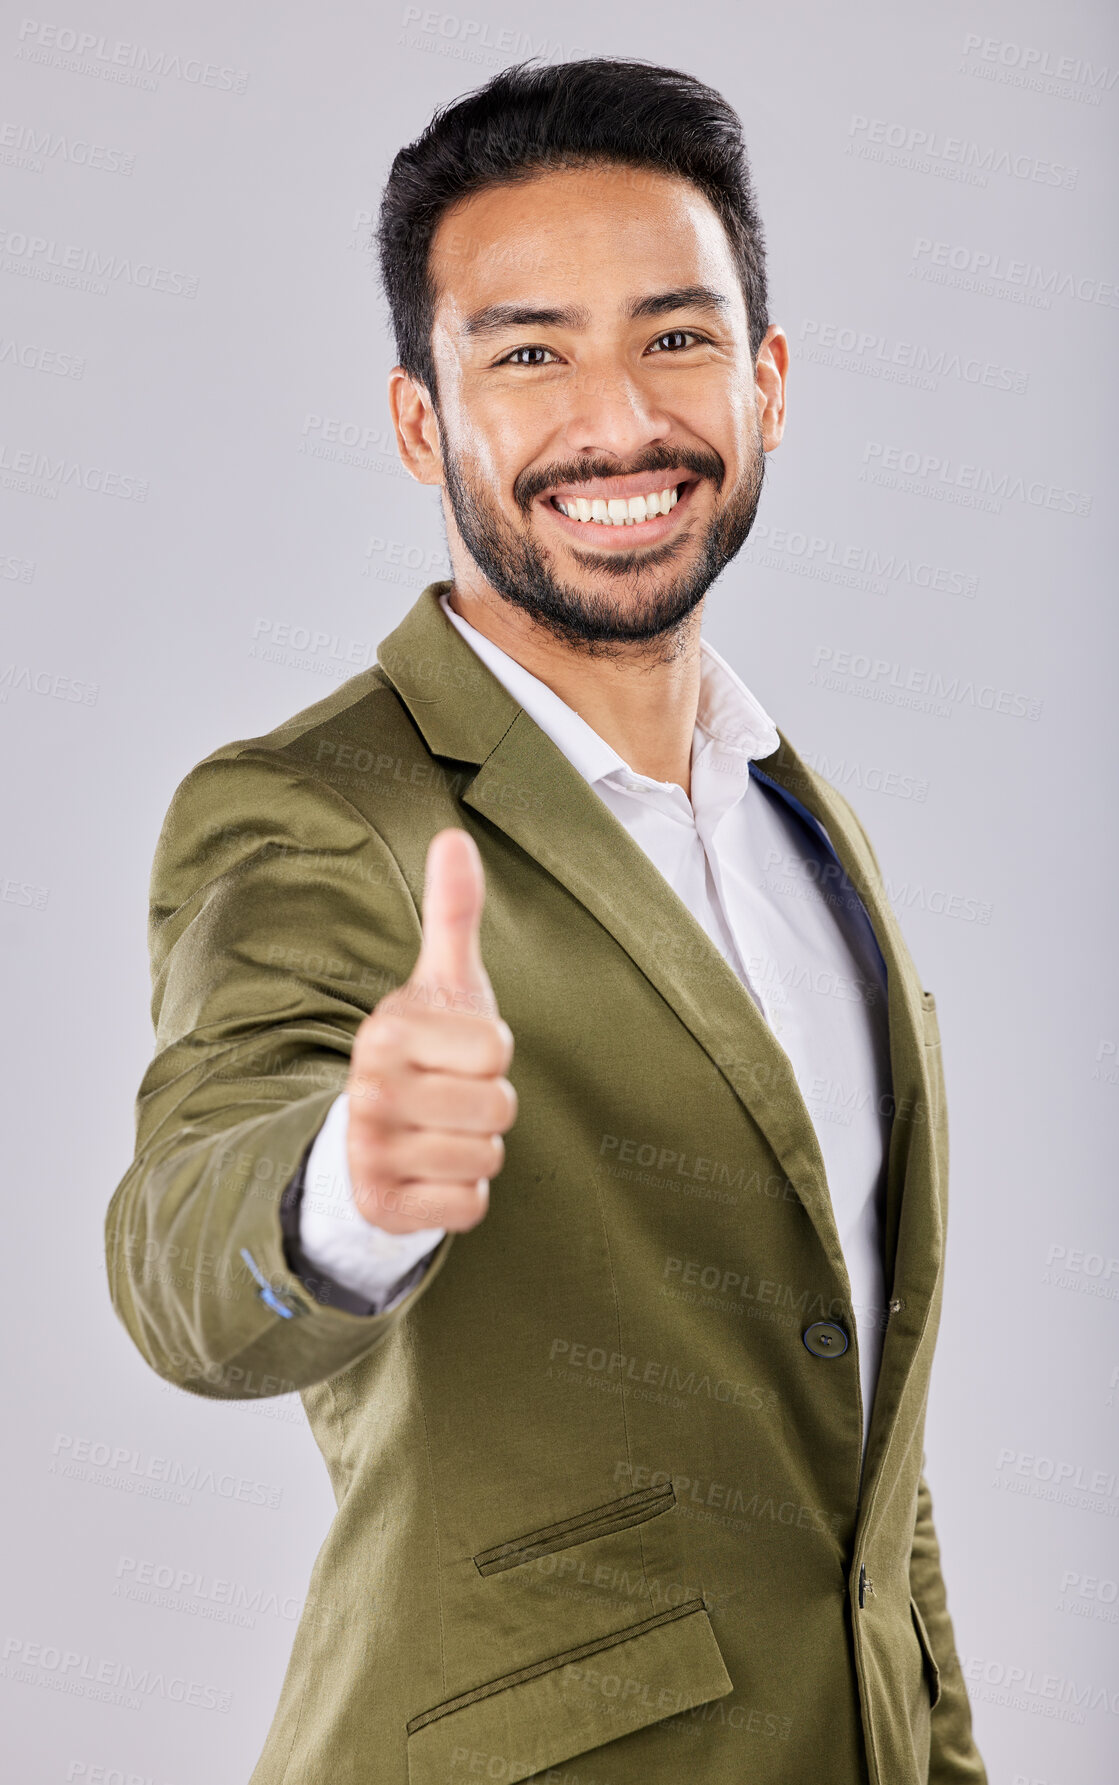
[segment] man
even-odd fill
[[[108,1212],[113,1304],[159,1374],[200,1395],[247,1397],[299,1389],[338,1499],[254,1785],[545,1779],[578,1785],[981,1782],[922,1469],[924,1416],[941,1296],[949,1148],[935,1004],[909,958],[864,831],[844,799],[806,766],[735,673],[699,635],[705,592],[747,538],[784,417],[787,339],[767,318],[764,255],[737,118],[720,97],[681,73],[628,61],[506,71],[441,115],[393,163],[378,238],[399,351],[389,394],[403,464],[441,493],[454,578],[425,591],[366,672],[267,735],[217,749],[176,790],[153,866],[151,940],[158,1050],[140,1091],[137,1155]]]

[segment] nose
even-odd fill
[[[563,431],[564,445],[575,455],[610,454],[626,462],[647,446],[668,439],[672,431],[672,419],[659,408],[653,398],[629,368],[610,364],[581,368],[570,388],[570,408]]]

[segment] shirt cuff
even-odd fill
[[[305,1159],[298,1180],[303,1190],[298,1202],[298,1225],[288,1222],[295,1264],[300,1276],[310,1266],[310,1286],[319,1300],[335,1301],[355,1312],[377,1314],[388,1312],[408,1295],[444,1236],[445,1230],[436,1228],[396,1235],[371,1224],[363,1217],[354,1202],[347,1157],[348,1097],[344,1092],[336,1098]],[[332,1284],[349,1293],[344,1298],[330,1292]]]

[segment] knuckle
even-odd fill
[[[378,1117],[382,1120],[390,1122],[396,1119],[400,1110],[402,1088],[400,1078],[392,1074],[386,1074],[373,1085],[370,1101],[375,1104]]]
[[[346,1088],[349,1104],[350,1121],[355,1130],[364,1136],[375,1134],[379,1125],[383,1103],[383,1079],[366,1074],[351,1072]]]
[[[366,1022],[374,1033],[385,1035],[395,1035],[399,1039],[408,1033],[412,1017],[412,1003],[409,999],[409,990],[406,985],[398,985],[396,991],[390,992],[369,1013]]]
[[[390,1039],[384,1032],[384,1026],[367,1019],[372,1025],[368,1028],[363,1025],[357,1032],[351,1054],[351,1070],[368,1074],[378,1073],[383,1069],[391,1054]]]
[[[387,1007],[382,1001],[361,1026],[366,1028],[370,1043],[379,1049],[392,1052],[403,1051],[409,1036],[410,1019],[402,1004],[394,1003]]]
[[[386,1168],[383,1149],[375,1137],[363,1140],[350,1164],[350,1175],[355,1198],[360,1203],[362,1198],[379,1199],[391,1181],[391,1175]]]

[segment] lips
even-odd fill
[[[601,545],[613,544],[617,529],[631,529],[626,545],[637,544],[636,533],[651,543],[675,528],[678,505],[686,504],[697,479],[687,472],[668,470],[633,474],[625,477],[592,479],[583,484],[561,487],[542,499],[548,512],[561,518],[563,529],[586,537],[601,536]]]

